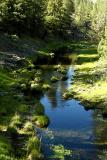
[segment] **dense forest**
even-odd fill
[[[72,36],[78,32],[88,37],[88,36],[92,38],[94,36],[97,38],[101,38],[101,37],[104,33],[104,29],[106,25],[106,2],[105,0],[102,4],[102,1],[98,0],[94,3],[90,0],[62,0],[64,1],[58,0],[53,0],[55,1],[47,0],[43,0],[39,1],[33,0],[32,1],[28,0],[8,0],[4,1],[0,1],[0,30],[6,33],[11,34],[16,34],[20,36],[26,34],[30,36],[45,38],[51,34],[55,34],[60,36],[59,37],[63,36],[67,38],[68,35]],[[80,35],[74,35],[78,37]]]
[[[0,0],[0,160],[83,160],[107,160],[107,137],[106,133],[107,129],[107,0]]]

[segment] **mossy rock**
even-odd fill
[[[67,91],[63,94],[63,98],[65,99],[69,99],[73,97],[73,94],[71,92]]]
[[[53,83],[58,81],[59,80],[58,77],[54,76],[51,77],[51,82],[53,82]]]
[[[49,124],[49,118],[45,115],[42,115],[38,116],[34,116],[33,115],[32,120],[38,127],[43,128],[47,127]]]
[[[25,122],[23,129],[23,130],[27,132],[35,130],[33,129],[33,125],[30,121],[26,121],[28,122]]]
[[[48,84],[43,84],[42,88],[43,90],[47,90],[51,88],[52,87]]]
[[[43,81],[42,80],[41,77],[37,76],[39,77],[35,77],[34,81],[35,83],[39,83]]]
[[[12,118],[10,124],[10,126],[16,128],[20,128],[22,125],[22,119],[20,115],[19,114],[15,114]]]
[[[31,86],[31,91],[36,92],[42,92],[42,88],[41,88],[40,84],[36,83],[32,83]]]

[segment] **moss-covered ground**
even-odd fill
[[[47,69],[45,66],[35,65],[37,59],[41,65],[40,58],[45,58],[49,60],[54,57],[49,53],[55,52],[55,54],[60,51],[61,53],[64,48],[64,53],[67,49],[67,51],[72,50],[72,45],[69,46],[69,43],[59,42],[61,43],[55,42],[50,42],[47,46],[45,42],[37,40],[23,38],[21,39],[15,35],[11,36],[5,35],[0,35],[0,41],[3,40],[0,44],[0,103],[0,156],[0,160],[7,160],[12,159],[17,160],[17,159],[21,160],[28,159],[32,160],[33,159],[42,159],[43,157],[41,150],[41,146],[40,141],[36,132],[36,127],[47,127],[49,123],[49,119],[45,114],[44,106],[39,103],[40,95],[47,90],[51,88],[53,81],[51,83],[51,78],[53,77],[57,78],[58,75],[62,79],[66,74],[66,70],[62,65],[52,67],[50,65],[50,69],[52,73],[49,78],[44,76]],[[17,61],[20,59],[21,57],[21,61]],[[34,122],[34,117],[36,118]]]

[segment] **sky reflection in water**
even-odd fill
[[[41,102],[44,106],[45,108],[45,112],[48,116],[50,120],[50,124],[48,128],[43,135],[43,139],[44,143],[49,145],[54,144],[56,145],[61,144],[65,146],[66,148],[75,150],[76,151],[80,151],[80,153],[79,158],[82,160],[86,160],[87,155],[89,156],[88,160],[97,160],[97,155],[96,155],[98,148],[94,143],[95,142],[96,130],[94,127],[96,127],[95,119],[93,119],[94,115],[94,111],[86,111],[83,106],[80,105],[79,101],[73,99],[71,100],[64,100],[62,97],[63,92],[69,87],[72,80],[71,78],[74,73],[73,68],[74,67],[70,66],[67,73],[68,77],[68,81],[60,81],[56,83],[53,84],[52,89],[47,92],[42,98],[41,96]],[[49,155],[49,152],[46,148],[46,154]],[[74,158],[74,159],[78,158],[78,157],[75,153]],[[107,137],[106,135],[106,139],[107,141]]]

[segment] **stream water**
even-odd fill
[[[82,105],[78,101],[74,99],[68,100],[64,100],[62,96],[63,92],[71,85],[73,74],[74,76],[74,68],[72,65],[68,66],[68,70],[67,74],[68,78],[66,81],[59,81],[55,83],[53,83],[52,88],[48,91],[41,97],[40,102],[44,105],[45,109],[45,112],[48,116],[50,120],[50,123],[47,129],[40,130],[41,138],[42,136],[43,151],[45,155],[45,159],[48,160],[48,159],[57,160],[98,160],[98,155],[102,149],[104,149],[105,145],[101,145],[102,141],[106,141],[107,140],[106,131],[107,127],[107,123],[101,116],[99,112],[100,111],[91,111],[93,110],[86,111]],[[53,153],[51,149],[50,149],[52,145],[63,145],[65,149],[73,151],[71,155],[64,155],[59,157],[57,156],[54,158],[48,158],[51,157]],[[103,139],[101,135],[102,135],[106,137]]]

